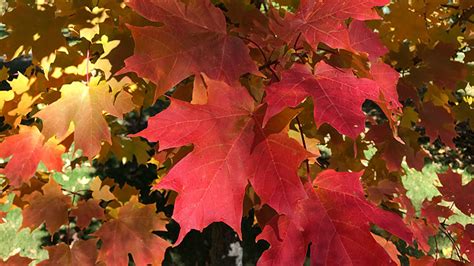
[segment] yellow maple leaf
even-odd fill
[[[111,143],[111,137],[109,128],[107,123],[103,116],[104,111],[121,119],[122,115],[115,107],[114,104],[113,96],[109,91],[109,87],[105,81],[101,81],[97,78],[93,78],[88,85],[78,81],[64,85],[61,89],[61,98],[36,114],[35,116],[41,118],[43,122],[43,126],[42,133],[48,137],[55,135],[60,139],[65,138],[71,122],[74,126],[74,139],[77,148],[82,149],[85,155],[91,158],[99,153],[102,140]]]

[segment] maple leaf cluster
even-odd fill
[[[452,1],[326,0],[316,1],[180,0],[74,1],[7,1],[0,20],[5,36],[0,38],[0,108],[2,113],[0,150],[1,222],[8,222],[11,209],[21,209],[21,228],[46,231],[51,240],[42,247],[48,254],[48,259],[34,261],[40,265],[129,265],[130,258],[137,265],[178,263],[171,254],[193,237],[192,231],[203,231],[222,221],[242,240],[248,235],[241,219],[251,220],[255,242],[268,244],[257,256],[259,265],[301,265],[308,261],[313,265],[460,265],[474,262],[473,187],[472,183],[474,110],[473,99],[474,4],[466,0]],[[428,162],[443,164],[433,184],[438,194],[417,206],[402,179],[412,169],[421,170]],[[0,260],[0,265],[27,265],[34,260],[18,251]],[[78,177],[78,184],[68,185],[69,173],[79,172],[81,164],[105,170]],[[450,251],[442,251],[436,239],[447,239]],[[110,176],[111,168],[122,173]],[[140,174],[144,168],[152,177]],[[172,232],[179,224],[179,233]]]

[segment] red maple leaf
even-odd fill
[[[387,168],[391,172],[400,171],[402,168],[402,163],[404,158],[409,166],[418,169],[423,168],[424,162],[424,158],[427,154],[422,150],[416,150],[408,144],[403,144],[394,138],[391,130],[388,124],[373,125],[365,137],[368,139],[374,141],[381,154],[381,156],[384,160]]]
[[[289,138],[287,134],[272,134],[264,138],[253,150],[249,163],[252,173],[250,180],[253,187],[263,202],[269,205],[279,213],[290,215],[293,213],[295,204],[302,199],[307,198],[303,185],[296,171],[303,160],[311,156],[297,141]]]
[[[151,141],[159,141],[160,150],[191,144],[194,144],[194,150],[171,169],[167,175],[159,184],[159,188],[171,189],[178,192],[173,217],[181,226],[180,235],[177,241],[178,244],[191,229],[201,230],[211,223],[217,221],[225,222],[240,234],[240,226],[242,214],[242,205],[247,179],[246,166],[251,149],[254,122],[251,116],[254,109],[254,101],[244,87],[230,87],[226,83],[212,80],[206,80],[208,87],[208,103],[204,105],[195,105],[171,98],[171,104],[168,109],[149,119],[147,129],[137,134]]]
[[[420,258],[413,257],[409,257],[409,261],[410,265],[415,266],[465,266],[466,264],[462,262],[451,259],[443,258],[436,258],[427,255]]]
[[[400,75],[397,71],[394,70],[391,66],[384,63],[380,61],[376,61],[371,63],[370,75],[372,75],[372,79],[376,82],[380,89],[382,95],[382,99],[377,101],[381,104],[378,105],[382,107],[388,118],[392,118],[392,113],[401,114],[402,105],[399,101],[399,98],[397,90],[397,85]],[[383,103],[387,103],[384,105]]]
[[[399,203],[402,208],[406,210],[404,220],[413,234],[414,241],[415,239],[419,247],[426,252],[429,252],[431,248],[430,244],[428,242],[429,238],[437,233],[437,229],[438,223],[435,228],[432,223],[426,223],[424,219],[419,218],[416,214],[415,209],[410,199],[406,195],[406,190],[402,188],[398,188],[400,192],[398,197],[393,201]]]
[[[468,224],[464,226],[458,223],[454,224],[453,224],[448,227],[449,231],[452,232],[456,233],[457,237],[456,242],[460,247],[460,252],[466,255],[471,262],[473,262],[474,260],[474,252],[473,248],[474,236],[474,225],[472,224]]]
[[[370,234],[370,223],[375,224],[398,236],[406,241],[411,242],[411,234],[398,215],[380,209],[366,201],[359,179],[362,173],[338,172],[327,170],[318,175],[313,183],[315,188],[308,191],[309,198],[298,202],[294,216],[278,216],[268,225],[264,229],[259,238],[267,240],[270,244],[270,249],[263,254],[259,261],[259,265],[303,265],[307,247],[311,242],[311,262],[315,265],[384,265],[393,264],[391,258]]]
[[[351,47],[360,52],[364,52],[368,54],[368,58],[372,61],[376,61],[380,57],[386,54],[388,50],[383,44],[380,40],[378,34],[374,32],[364,24],[366,23],[362,21],[354,20],[349,26],[349,34]]]
[[[254,115],[255,102],[245,88],[240,86],[230,86],[223,82],[206,79],[208,100],[204,105],[192,104],[171,98],[171,107],[149,119],[148,128],[137,134],[151,141],[159,141],[160,150],[191,144],[195,145],[194,150],[172,168],[166,177],[158,184],[157,188],[171,189],[178,192],[173,217],[182,226],[177,243],[192,229],[201,230],[213,222],[225,222],[240,235],[243,200],[249,177],[256,191],[262,198],[263,202],[284,213],[291,213],[293,204],[300,199],[306,197],[303,187],[297,175],[297,167],[309,154],[295,140],[291,140],[287,135],[271,134],[260,128],[261,115]],[[260,134],[258,138],[255,132]]]
[[[7,137],[0,145],[0,157],[5,158],[12,156],[3,172],[9,180],[11,185],[15,187],[19,187],[24,182],[28,181],[35,173],[39,163],[43,162],[49,170],[61,171],[63,163],[61,157],[62,153],[66,150],[64,147],[51,141],[44,142],[44,137],[36,127],[20,126],[20,130],[19,134]]]
[[[310,68],[304,65],[297,64],[287,71],[283,72],[281,81],[270,85],[266,90],[267,94],[266,99],[268,106],[265,122],[272,116],[280,112],[286,107],[295,107],[301,103],[306,97],[312,97],[314,102],[314,118],[318,126],[324,123],[328,123],[341,133],[354,138],[365,129],[365,117],[362,111],[362,103],[367,99],[378,100],[380,95],[380,90],[378,85],[372,80],[361,78],[356,78],[349,70],[337,69],[322,61],[315,65],[315,73],[312,74]]]
[[[452,148],[456,148],[453,140],[457,135],[455,128],[455,122],[452,114],[448,112],[445,108],[435,105],[431,102],[428,102],[423,105],[423,108],[420,112],[420,117],[422,126],[424,126],[426,134],[430,139],[431,142],[433,142],[439,137],[442,142]]]
[[[239,38],[227,34],[225,17],[222,12],[209,1],[205,0],[190,1],[186,4],[180,1],[164,0],[131,0],[126,3],[144,17],[152,21],[164,23],[163,27],[154,27],[150,26],[142,27],[129,26],[135,41],[135,50],[134,55],[125,61],[126,67],[119,73],[135,72],[140,76],[151,80],[157,85],[156,98],[190,75],[204,73],[212,79],[221,80],[231,84],[237,83],[240,75],[250,72],[257,73],[257,67],[248,54],[249,50]]]
[[[446,173],[442,174],[438,174],[439,179],[443,187],[438,187],[438,189],[441,193],[446,201],[450,201],[454,202],[457,208],[467,215],[474,213],[473,207],[474,201],[474,183],[472,180],[467,184],[463,186],[462,181],[462,175],[455,173],[450,170]]]
[[[439,226],[439,217],[443,217],[446,221],[450,216],[454,214],[454,212],[449,208],[448,207],[439,205],[440,202],[441,204],[442,197],[440,196],[436,196],[438,197],[434,197],[431,201],[425,200],[422,205],[421,214],[424,217],[426,217],[427,223],[431,224],[436,227]]]
[[[373,7],[386,5],[390,2],[386,0],[352,0],[348,1],[340,0],[327,0],[323,1],[301,0],[298,9],[295,14],[287,12],[282,20],[279,15],[275,15],[276,20],[272,21],[271,26],[278,37],[291,44],[297,40],[300,34],[313,48],[317,47],[318,43],[322,42],[334,48],[342,48],[348,50],[352,50],[351,44],[349,38],[349,33],[344,23],[345,20],[351,17],[358,20],[379,19],[378,15],[373,9]]]

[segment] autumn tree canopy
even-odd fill
[[[467,0],[164,0],[0,1],[0,235],[0,265],[189,265],[303,265],[460,265],[474,263],[474,167],[474,2]]]

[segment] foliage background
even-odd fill
[[[90,186],[96,176],[106,184],[115,184],[115,197],[138,195],[142,204],[156,204],[156,209],[171,217],[174,205],[168,203],[175,195],[170,192],[149,190],[156,177],[162,177],[173,162],[169,160],[162,164],[154,155],[153,144],[138,138],[126,138],[127,133],[134,133],[146,128],[148,118],[164,110],[169,104],[168,98],[161,97],[153,103],[154,85],[132,74],[122,79],[110,76],[122,67],[125,59],[133,53],[133,41],[125,24],[144,25],[154,24],[139,16],[119,1],[106,0],[92,1],[0,1],[0,12],[5,15],[0,22],[0,53],[6,53],[7,62],[0,63],[0,91],[9,91],[13,80],[18,78],[18,71],[35,82],[28,84],[33,98],[41,94],[43,102],[22,99],[18,94],[10,106],[2,99],[4,106],[0,127],[5,137],[20,124],[27,125],[38,122],[31,116],[44,104],[58,97],[57,91],[43,91],[37,88],[55,87],[72,81],[85,79],[84,55],[90,51],[90,69],[94,69],[96,75],[109,79],[113,91],[126,91],[132,99],[132,109],[121,119],[107,117],[114,138],[112,145],[104,144],[98,157],[91,162],[72,146],[63,155],[63,173],[53,173],[52,177],[69,193],[90,194]],[[444,172],[450,168],[462,173],[464,184],[470,183],[474,175],[473,90],[472,84],[473,36],[473,6],[467,1],[443,1],[439,0],[413,1],[400,0],[380,9],[383,20],[368,22],[370,26],[378,31],[383,42],[390,50],[385,60],[401,73],[399,92],[404,104],[404,114],[400,119],[407,130],[416,132],[416,136],[400,135],[407,142],[420,143],[427,154],[418,170],[404,163],[400,172],[392,173],[382,170],[389,180],[400,180],[419,215],[424,202],[441,195],[438,189],[440,183],[436,174]],[[254,240],[261,231],[252,209],[242,221],[242,241],[232,229],[223,223],[214,223],[201,233],[194,231],[187,236],[181,245],[168,249],[163,264],[168,265],[240,264],[253,265],[268,246],[266,242]],[[0,257],[6,259],[16,254],[33,259],[35,264],[49,257],[43,247],[70,240],[70,228],[65,226],[51,236],[43,226],[36,229],[20,228],[22,221],[21,209],[14,206],[13,193],[2,194],[1,211],[6,212],[4,222],[0,224]],[[416,109],[428,103],[447,109],[455,126],[454,146],[449,147],[441,139],[433,140],[418,121],[420,115]],[[400,240],[396,244],[402,264],[407,264],[409,256],[421,257],[425,253],[436,257],[455,258],[452,237],[440,231],[429,239],[430,251],[424,252],[417,247],[408,247]],[[319,139],[318,147],[321,155],[311,169],[314,173],[325,167],[343,169],[350,169],[335,151],[340,147],[331,149],[331,144]],[[23,37],[32,38],[39,31],[41,36],[48,36],[50,27],[60,27],[65,41],[59,45],[53,37],[46,43],[31,42],[33,58],[28,47],[18,49]],[[379,172],[382,150],[369,141],[358,139],[364,148],[363,153],[369,169]],[[19,21],[32,30],[15,32],[8,36],[6,29],[7,25],[21,26],[8,19],[19,15],[17,7],[24,4],[30,11],[29,21]],[[474,224],[474,218],[465,215],[448,202],[442,202],[454,211],[454,215],[444,220],[444,224],[459,223],[463,225]],[[379,108],[370,102],[365,102],[364,111],[375,121],[386,121],[387,118]],[[167,232],[158,232],[161,237],[174,242],[178,237],[179,225],[172,221],[166,226]],[[78,232],[73,236],[85,238],[100,227],[100,221],[94,221],[85,232]],[[318,136],[312,124],[303,122],[303,131],[309,140]],[[38,73],[38,67],[53,66],[59,74],[52,73],[49,79]],[[168,92],[168,95],[190,98],[186,91],[181,95],[179,90],[190,84],[190,80],[183,85]],[[274,1],[291,11],[296,10],[299,1]],[[241,1],[263,12],[267,8],[262,1]],[[47,57],[61,45],[67,46],[68,54],[59,52],[56,58]],[[50,5],[65,13],[55,16],[48,16]],[[46,175],[47,169],[40,164],[37,176]],[[341,146],[345,149],[352,146],[351,140],[344,139]],[[121,42],[115,47],[107,46],[113,39]],[[455,84],[451,91],[439,84]],[[223,6],[229,1],[213,1]],[[293,122],[294,132],[299,130]]]

